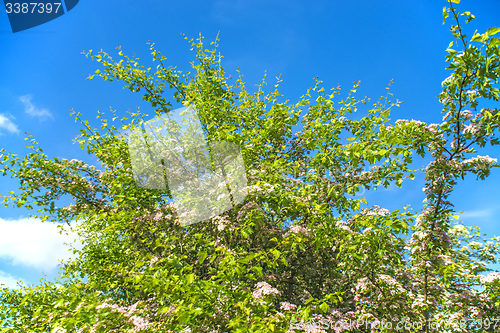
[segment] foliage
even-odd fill
[[[4,197],[3,203],[30,208],[41,207],[35,216],[46,221],[80,221],[76,228],[83,244],[77,258],[62,265],[61,281],[1,290],[0,326],[6,332],[312,332],[315,324],[319,332],[355,331],[360,332],[391,331],[417,332],[419,321],[425,332],[492,332],[500,310],[500,275],[492,272],[485,278],[486,264],[497,262],[499,239],[484,241],[478,231],[452,221],[456,215],[448,198],[458,180],[470,172],[483,180],[497,161],[487,156],[475,156],[475,148],[500,144],[496,135],[500,122],[499,109],[479,108],[480,100],[498,101],[500,67],[499,27],[468,38],[463,34],[461,19],[469,23],[474,17],[470,12],[458,13],[453,0],[442,14],[453,21],[451,29],[454,38],[447,50],[448,69],[453,73],[442,82],[443,123],[437,124],[403,120],[390,124],[390,111],[400,103],[392,101],[390,92],[370,107],[367,99],[355,98],[357,83],[342,100],[338,87],[327,92],[319,79],[295,105],[279,93],[279,77],[272,91],[264,94],[264,80],[252,94],[245,85],[241,73],[233,86],[221,65],[216,39],[207,50],[202,39],[189,40],[197,57],[189,73],[163,65],[166,58],[149,43],[156,70],[139,65],[137,57],[128,57],[120,50],[118,63],[105,51],[84,53],[105,67],[94,74],[107,81],[121,80],[130,91],[142,93],[143,100],[150,103],[158,116],[175,109],[166,94],[172,92],[173,102],[196,106],[208,141],[229,141],[241,147],[246,167],[249,193],[245,201],[218,217],[185,227],[180,225],[169,190],[150,190],[137,187],[132,173],[126,138],[99,113],[101,128],[93,128],[76,112],[71,113],[84,125],[76,141],[102,164],[103,171],[77,160],[50,159],[32,138],[27,146],[33,152],[22,159],[4,152],[0,157],[0,171],[20,180],[20,191]],[[426,174],[424,210],[416,215],[408,206],[392,211],[376,206],[362,208],[368,201],[356,195],[362,188],[388,187],[392,182],[401,187],[404,180],[422,171]],[[132,130],[149,116],[138,110],[121,119],[120,131]],[[433,158],[424,171],[411,169],[415,156],[429,156]],[[75,204],[59,208],[58,199],[69,194]]]

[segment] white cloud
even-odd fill
[[[17,282],[24,282],[22,279],[18,278],[15,277],[5,272],[1,271],[0,272],[0,284],[3,284],[2,288],[3,287],[4,287],[12,289],[16,289],[18,286],[17,287]]]
[[[52,114],[46,109],[42,109],[35,107],[35,105],[31,102],[32,96],[30,95],[19,96],[19,100],[24,104],[25,110],[26,113],[31,116],[43,118],[41,117],[48,117],[53,118]]]
[[[0,218],[0,258],[10,260],[13,265],[19,265],[39,269],[45,272],[54,269],[58,264],[60,260],[65,260],[75,255],[69,250],[70,246],[64,243],[72,243],[77,237],[76,232],[61,233],[57,223],[49,222],[44,223],[39,220],[32,218],[23,218],[16,220],[5,220]],[[78,241],[74,246],[78,248],[82,247]]]
[[[0,114],[0,131],[3,130],[5,130],[11,133],[18,133],[19,131],[18,127],[8,118],[6,114]],[[1,132],[0,134],[1,136]]]

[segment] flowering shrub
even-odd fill
[[[500,310],[500,275],[495,271],[485,275],[487,264],[497,262],[500,239],[483,240],[477,229],[452,222],[455,215],[449,197],[458,180],[471,172],[483,180],[497,164],[496,159],[476,154],[476,149],[498,144],[499,109],[478,108],[480,100],[499,101],[500,41],[495,35],[500,29],[492,28],[467,40],[460,27],[474,18],[470,12],[459,13],[451,0],[444,12],[445,19],[451,16],[453,38],[446,58],[453,73],[444,81],[440,99],[444,113],[442,124],[427,124],[418,120],[389,122],[390,111],[400,103],[391,100],[390,94],[375,104],[360,118],[367,99],[355,99],[356,84],[344,99],[337,101],[338,88],[327,94],[320,80],[295,105],[283,100],[276,83],[275,90],[264,95],[262,84],[256,93],[249,93],[241,77],[231,86],[217,55],[217,41],[207,50],[202,38],[191,42],[197,58],[191,73],[164,66],[164,58],[151,42],[150,46],[156,72],[118,51],[121,60],[116,62],[105,51],[84,54],[105,67],[94,74],[106,80],[121,80],[130,91],[140,92],[160,116],[174,109],[166,93],[171,88],[174,102],[195,105],[208,142],[229,142],[241,147],[248,184],[246,199],[215,218],[183,227],[168,189],[149,190],[135,186],[126,139],[102,117],[102,128],[93,128],[76,112],[71,113],[84,125],[77,142],[104,165],[102,171],[77,160],[50,159],[32,138],[28,146],[33,152],[22,159],[1,150],[0,171],[20,180],[20,191],[4,197],[3,203],[29,208],[40,207],[34,216],[47,221],[81,221],[76,228],[84,248],[74,251],[78,258],[62,264],[61,282],[43,282],[37,287],[22,286],[15,290],[2,289],[0,295],[0,326],[4,332],[422,332],[499,331],[492,324]],[[407,207],[391,211],[354,196],[359,190],[389,186],[392,182],[401,187],[404,179],[413,178],[417,171],[409,168],[415,157],[433,157],[425,169],[425,208],[415,215]],[[148,116],[139,111],[121,118],[123,130],[132,130]],[[58,198],[70,194],[74,204],[60,208]],[[293,126],[302,126],[293,134]],[[451,49],[454,43],[462,50]]]

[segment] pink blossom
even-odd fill
[[[480,276],[481,283],[491,283],[495,281],[500,279],[500,272],[492,272],[485,276]]]
[[[281,292],[275,288],[274,288],[266,282],[259,282],[255,285],[255,289],[256,288],[252,294],[253,299],[262,299],[264,295],[272,295],[276,296],[277,295],[281,295]]]
[[[287,311],[290,310],[295,310],[297,307],[297,305],[289,303],[290,302],[281,302],[280,305],[280,309]]]

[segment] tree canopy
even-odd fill
[[[55,282],[43,281],[38,286],[0,289],[0,326],[4,332],[403,332],[494,332],[500,328],[500,273],[493,272],[484,277],[488,263],[497,263],[500,238],[485,240],[478,230],[453,221],[457,214],[448,198],[456,185],[468,173],[484,180],[497,165],[496,159],[476,154],[478,149],[499,143],[500,114],[497,108],[480,107],[484,101],[499,102],[500,40],[494,36],[500,27],[467,37],[461,28],[475,18],[470,12],[459,12],[450,1],[443,11],[444,20],[451,23],[452,40],[448,46],[446,58],[451,75],[441,84],[442,124],[428,124],[415,120],[389,121],[392,110],[400,104],[389,91],[374,104],[356,96],[357,83],[344,95],[339,88],[325,89],[320,79],[294,104],[279,93],[281,78],[267,94],[264,80],[255,92],[250,92],[240,74],[233,84],[222,66],[217,39],[207,47],[202,36],[195,40],[186,37],[197,57],[190,70],[183,72],[164,63],[166,59],[150,41],[149,46],[156,69],[147,68],[118,49],[119,62],[103,51],[83,54],[103,66],[92,75],[108,81],[118,80],[150,104],[158,117],[175,110],[174,105],[195,106],[207,142],[228,142],[241,148],[247,183],[245,199],[217,216],[187,226],[180,223],[171,188],[149,189],[137,186],[132,168],[126,131],[133,131],[150,118],[139,109],[126,116],[112,115],[123,124],[117,129],[100,112],[101,128],[93,128],[76,110],[71,113],[83,126],[76,141],[103,166],[89,166],[84,161],[49,158],[33,138],[28,136],[31,153],[22,158],[1,150],[0,163],[1,173],[20,180],[19,192],[3,195],[3,204],[39,210],[34,216],[50,222],[79,222],[73,225],[84,247],[75,250],[76,258],[61,265],[61,278]],[[408,205],[392,211],[371,204],[364,198],[356,195],[361,189],[375,189],[395,183],[398,187],[421,171],[425,174],[424,209],[415,213]],[[425,169],[412,169],[412,161],[432,157]],[[71,196],[73,204],[65,207],[58,204],[64,196]]]

